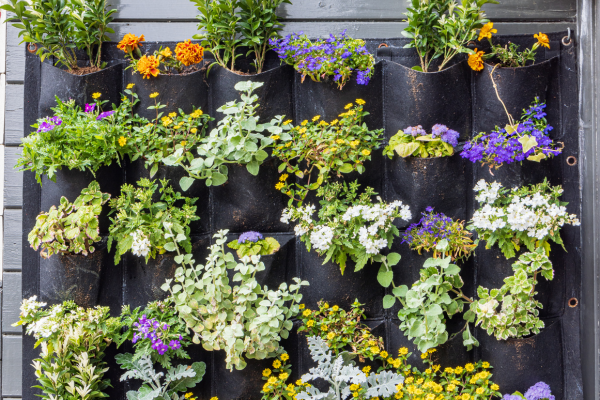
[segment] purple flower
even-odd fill
[[[503,400],[524,400],[518,395],[505,394],[502,399]]]
[[[369,74],[371,73],[371,69],[366,70],[368,71],[362,71],[358,70],[357,72],[357,76],[356,81],[357,79],[357,84],[362,85],[366,85],[369,83],[370,79]]]
[[[448,127],[444,125],[440,124],[437,124],[432,127],[432,137],[435,138],[442,136],[442,135],[448,131]]]
[[[404,131],[405,134],[411,135],[414,137],[422,136],[426,135],[426,131],[423,129],[421,125],[417,125],[419,126],[411,127],[407,127]]]
[[[100,113],[96,119],[99,120],[101,120],[110,116],[114,114],[116,112],[114,111],[106,111],[108,112],[104,112]]]
[[[96,104],[94,103],[92,104],[86,104],[85,107],[85,113],[90,113],[94,111],[95,109]]]
[[[551,394],[551,390],[549,385],[543,382],[537,382],[534,386],[530,387],[524,395],[527,400],[542,400],[546,399],[550,400],[554,400],[556,397]]]
[[[455,147],[458,145],[458,138],[460,134],[458,132],[451,129],[449,129],[441,135],[441,137],[442,141],[447,143]]]
[[[56,126],[58,126],[62,124],[62,120],[57,116],[54,116],[49,119],[50,122]]]
[[[43,121],[39,126],[37,132],[47,132],[52,130],[56,127],[55,126],[46,121]]]
[[[258,240],[262,240],[264,239],[263,235],[258,232],[252,231],[247,231],[249,232],[242,233],[239,238],[238,241],[239,244],[242,244],[248,241],[249,242],[257,242]]]

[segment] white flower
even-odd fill
[[[280,221],[285,224],[289,224],[289,223],[291,216],[291,210],[287,208],[283,210],[283,212]]]
[[[131,233],[131,236],[133,236],[133,241],[131,251],[132,249],[133,254],[139,257],[146,257],[150,250],[150,243],[148,239],[140,229],[135,232]]]
[[[326,225],[323,225],[312,232],[310,236],[310,240],[312,244],[317,250],[324,251],[328,250],[331,244],[334,234],[333,229]]]
[[[295,235],[298,236],[302,236],[309,231],[308,230],[303,226],[300,224],[299,224],[294,227]]]

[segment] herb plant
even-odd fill
[[[12,326],[24,325],[26,333],[34,336],[36,340],[35,347],[41,346],[40,356],[32,362],[39,385],[34,386],[42,391],[41,398],[51,400],[59,398],[68,399],[93,399],[109,397],[104,391],[110,386],[110,379],[104,379],[104,374],[109,370],[104,359],[106,347],[111,343],[118,333],[120,327],[119,318],[109,318],[109,307],[97,307],[93,309],[84,309],[69,301],[46,308],[46,303],[37,302],[34,296],[23,300],[19,321]]]
[[[515,251],[519,251],[525,245],[529,251],[533,251],[537,248],[542,247],[549,253],[550,249],[549,240],[564,246],[560,234],[561,228],[565,223],[579,227],[580,223],[575,214],[568,214],[565,207],[568,203],[560,202],[559,198],[563,192],[562,186],[551,186],[545,178],[543,183],[510,189],[503,188],[501,184],[495,182],[490,184],[481,179],[474,188],[477,193],[476,200],[482,205],[474,213],[473,217],[467,229],[476,231],[480,240],[485,240],[488,250],[496,243],[507,259],[515,256]]]
[[[137,182],[137,188],[127,183],[121,187],[121,196],[110,201],[111,213],[115,215],[111,220],[110,235],[108,239],[108,247],[110,252],[113,241],[116,241],[115,264],[119,262],[122,255],[131,250],[133,254],[139,257],[145,257],[146,262],[151,258],[155,258],[157,254],[176,251],[176,245],[164,235],[171,234],[165,230],[165,222],[178,238],[177,244],[184,248],[186,252],[191,252],[191,244],[189,223],[200,218],[196,215],[196,206],[193,205],[198,199],[185,197],[168,185],[168,180],[160,180],[160,201],[153,201],[153,196],[159,186],[156,181],[143,178]]]
[[[262,255],[260,256],[273,254],[279,250],[280,245],[275,238],[271,237],[264,238],[264,236],[258,232],[250,231],[241,234],[239,238],[227,244],[228,247],[236,251],[237,254],[240,259],[245,256]]]
[[[383,154],[393,158],[394,151],[400,156],[404,158],[411,156],[424,158],[433,157],[441,157],[452,156],[454,153],[454,149],[458,144],[459,133],[441,124],[437,124],[432,127],[432,133],[428,135],[421,125],[414,127],[408,127],[403,131],[401,130],[395,135],[390,138],[389,145],[385,147]]]
[[[321,207],[318,213],[319,220],[315,221],[311,218],[316,208],[312,205],[286,208],[283,212],[281,220],[284,224],[293,221],[299,221],[294,229],[296,234],[306,245],[309,251],[313,248],[321,255],[325,255],[324,264],[331,259],[340,266],[342,275],[345,271],[347,259],[351,258],[356,264],[355,271],[362,269],[369,261],[380,261],[379,252],[386,247],[391,247],[394,237],[399,236],[399,232],[392,222],[397,218],[401,218],[407,221],[411,219],[411,213],[409,207],[398,200],[388,204],[382,202],[380,197],[378,203],[374,203],[371,198],[377,194],[369,187],[359,195],[358,190],[360,185],[355,182],[349,184],[336,182],[327,184],[317,190],[317,196],[321,198],[320,203]]]
[[[291,319],[299,310],[298,304],[303,296],[298,292],[302,286],[307,286],[308,282],[293,278],[295,283],[289,286],[283,282],[275,292],[259,285],[256,280],[256,274],[265,270],[259,256],[243,257],[239,263],[235,262],[233,254],[225,251],[227,229],[214,234],[215,244],[210,247],[210,252],[205,265],[196,265],[190,254],[185,255],[179,254],[175,261],[183,265],[176,270],[175,279],[168,279],[162,288],[170,292],[179,316],[193,333],[193,343],[201,343],[206,351],[225,350],[227,368],[243,369],[246,365],[245,357],[251,359],[263,359],[277,355],[280,351],[279,342],[281,338],[287,338],[293,326]],[[233,287],[229,285],[228,270],[234,270],[233,282],[240,282]]]
[[[273,145],[273,155],[282,161],[278,169],[280,173],[287,172],[280,177],[280,182],[276,184],[276,188],[290,197],[289,206],[296,200],[300,204],[305,198],[309,191],[317,189],[333,175],[338,177],[357,170],[361,174],[365,171],[364,162],[371,159],[372,150],[377,149],[382,136],[383,130],[369,130],[363,120],[369,113],[363,110],[364,100],[356,99],[356,106],[352,102],[345,107],[347,111],[339,115],[341,120],[336,119],[328,123],[317,116],[313,117],[311,121],[304,121],[298,126],[292,128],[290,132],[282,132],[281,136],[277,135],[270,137],[276,141]],[[300,183],[286,181],[290,173],[301,179]]]
[[[102,69],[104,65],[101,60],[101,50],[103,42],[109,40],[107,33],[114,33],[113,29],[107,26],[114,20],[112,16],[117,10],[108,8],[107,0],[6,0],[0,8],[14,14],[6,22],[13,22],[13,26],[19,30],[18,36],[23,39],[21,43],[31,43],[38,46],[36,53],[42,61],[50,57],[54,57],[57,63],[62,65],[70,72],[75,72],[79,69],[77,62],[76,49],[84,50],[88,58],[92,71]]]
[[[55,254],[82,254],[86,256],[96,250],[93,244],[101,240],[98,225],[98,217],[102,211],[102,206],[110,199],[110,194],[102,193],[97,182],[93,180],[88,187],[82,190],[81,195],[77,197],[74,203],[70,203],[67,198],[63,196],[58,207],[52,206],[48,212],[42,212],[36,219],[36,224],[28,235],[28,240],[32,248],[37,251],[41,247],[40,254],[42,258],[48,258]]]
[[[468,159],[472,162],[480,162],[491,167],[498,168],[505,163],[521,162],[527,160],[539,162],[544,159],[559,155],[562,151],[562,143],[559,147],[549,136],[549,132],[554,128],[548,125],[545,112],[546,104],[541,102],[537,97],[528,110],[524,110],[520,121],[510,123],[503,129],[498,127],[490,134],[480,133],[464,146],[461,156]]]
[[[367,85],[374,73],[375,60],[373,55],[368,52],[363,39],[353,39],[347,36],[345,29],[338,37],[330,33],[329,38],[312,41],[304,34],[291,34],[282,39],[273,38],[269,42],[282,61],[294,67],[302,76],[302,83],[307,76],[314,81],[319,82],[327,77],[333,77],[340,90],[349,81],[353,73],[356,73],[356,82],[360,85]]]
[[[245,165],[249,173],[257,176],[261,164],[269,156],[265,150],[273,141],[272,137],[281,135],[285,131],[289,130],[289,126],[281,124],[283,117],[277,116],[269,123],[260,123],[256,113],[258,96],[252,92],[261,87],[264,83],[247,81],[237,83],[234,88],[241,92],[241,102],[233,101],[220,107],[218,111],[225,114],[225,118],[219,121],[217,128],[213,129],[208,136],[202,139],[197,148],[197,158],[182,148],[176,148],[174,153],[162,160],[167,165],[183,167],[190,176],[180,179],[180,185],[183,190],[187,190],[196,179],[204,179],[207,186],[218,186],[227,182],[228,172],[227,164],[238,164]]]
[[[471,238],[472,234],[464,228],[464,222],[459,221],[455,221],[442,213],[434,213],[433,207],[427,207],[425,212],[419,222],[411,224],[406,230],[404,234],[402,243],[407,243],[411,249],[416,250],[421,254],[422,251],[428,252],[432,252],[433,257],[437,258],[441,256],[437,249],[437,245],[440,240],[445,239],[448,241],[448,248],[444,255],[449,256],[454,260],[465,259],[469,257],[476,247]]]
[[[420,65],[412,68],[424,72],[430,72],[433,60],[439,64],[438,71],[443,70],[453,58],[460,54],[470,54],[474,52],[466,46],[477,37],[477,31],[490,21],[486,17],[481,7],[488,3],[497,4],[496,0],[463,0],[457,3],[451,0],[411,0],[406,13],[408,25],[402,33],[412,41],[404,47],[415,48],[420,60]]]

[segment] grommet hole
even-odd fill
[[[31,53],[35,53],[37,49],[37,44],[33,43],[29,43],[27,46],[28,51]]]
[[[568,156],[570,157],[567,157],[566,161],[569,166],[573,166],[577,164],[577,158],[573,156]]]
[[[568,302],[569,307],[571,308],[575,308],[578,304],[578,300],[575,298],[571,298]]]
[[[389,46],[385,43],[381,43],[378,47],[379,48],[383,47],[387,47]]]

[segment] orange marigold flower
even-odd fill
[[[176,57],[183,65],[188,66],[194,64],[200,63],[203,59],[204,48],[198,44],[191,43],[190,39],[188,39],[184,42],[181,42],[177,44],[175,51]]]
[[[473,70],[477,71],[481,71],[484,67],[482,57],[485,53],[483,51],[479,51],[476,47],[475,49],[475,53],[474,54],[470,54],[468,58],[468,64]]]
[[[169,58],[172,57],[172,53],[169,47],[164,48],[159,54],[165,58]]]
[[[147,78],[149,79],[151,74],[155,78],[160,72],[158,69],[160,62],[157,58],[152,55],[148,56],[144,55],[139,59],[137,66],[138,72],[143,75],[143,79]]]
[[[491,22],[486,23],[488,24],[483,25],[483,26],[480,30],[479,36],[478,40],[480,41],[485,38],[491,39],[493,34],[497,33],[497,29],[493,29],[493,23]]]
[[[129,53],[137,49],[140,43],[141,42],[145,41],[144,34],[139,37],[133,34],[127,33],[119,43],[117,47],[124,52]]]
[[[541,32],[538,33],[540,34],[534,34],[534,39],[535,37],[538,41],[538,44],[544,47],[549,48],[550,48],[549,41],[549,39],[547,35]]]

